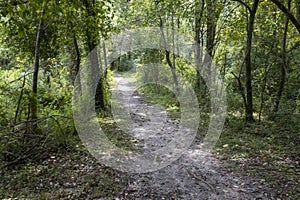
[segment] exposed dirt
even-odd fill
[[[121,198],[132,199],[229,199],[273,199],[271,190],[268,186],[261,183],[253,177],[247,177],[239,175],[229,171],[226,163],[215,158],[210,153],[204,152],[201,148],[200,143],[196,138],[191,146],[180,158],[164,168],[154,172],[135,174],[130,174],[129,182]],[[136,91],[130,80],[123,77],[119,74],[115,76],[117,83],[115,90],[119,102],[131,117],[132,124],[127,124],[125,131],[137,140],[137,145],[144,152],[150,152],[162,147],[173,139],[173,132],[178,130],[179,120],[170,118],[161,106],[147,104],[144,97]]]

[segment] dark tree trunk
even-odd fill
[[[215,47],[216,33],[217,20],[218,20],[220,13],[216,6],[214,5],[218,2],[211,0],[207,0],[207,12],[208,14],[206,24],[207,30],[206,45],[206,49],[207,53],[205,59],[205,63],[207,71],[206,73],[207,77],[208,87],[211,87],[211,83],[215,81],[214,80],[215,71],[212,71],[211,67],[212,63],[212,60],[214,56]]]
[[[79,75],[80,75],[79,73],[81,60],[81,56],[78,44],[77,39],[75,34],[73,34],[73,43],[75,50],[76,58],[75,63],[74,74],[75,76],[73,77],[79,76],[77,77],[79,82],[80,84],[80,79]]]
[[[40,64],[39,62],[40,46],[41,34],[43,26],[43,22],[44,21],[40,20],[37,30],[36,40],[35,45],[34,66],[33,79],[32,88],[32,92],[31,107],[31,120],[35,121],[37,118],[37,96],[38,90],[37,92],[38,82],[38,76]],[[35,131],[35,127],[33,127],[34,129]]]
[[[104,110],[105,108],[104,96],[102,80],[103,74],[102,76],[102,71],[99,65],[99,62],[97,48],[97,39],[98,41],[97,35],[98,37],[97,31],[96,24],[91,24],[90,21],[87,25],[86,33],[88,46],[89,53],[89,57],[91,72],[90,70],[91,76],[91,78],[92,88],[96,88],[95,99],[95,105],[96,109],[100,109]],[[87,17],[89,18],[90,17],[95,18],[98,16],[97,15],[93,9],[94,4],[94,0],[83,0],[83,2],[87,11]]]
[[[177,93],[181,92],[179,91],[178,80],[176,73],[175,65],[171,62],[170,56],[170,52],[167,50],[165,51],[166,59],[166,60],[171,70],[172,75],[174,83],[176,90]]]
[[[200,0],[198,1],[196,1],[195,10],[195,37],[194,39],[196,44],[195,47],[195,63],[197,71],[196,74],[195,89],[197,92],[197,96],[200,97],[200,93],[201,93],[203,98],[204,97],[204,93],[205,92],[201,91],[201,86],[205,84],[202,78],[201,77],[202,59],[203,54],[202,56],[201,46],[203,43],[203,41],[201,41],[201,28],[203,15],[205,2],[202,0],[200,3]]]
[[[17,105],[17,108],[15,114],[14,120],[14,124],[16,124],[18,116],[18,115],[20,111],[22,99],[23,97],[24,89],[26,80],[26,76],[24,76],[23,79],[23,81],[20,94]],[[21,113],[20,113],[20,117],[21,117]]]
[[[280,79],[278,91],[276,96],[275,101],[273,112],[275,113],[278,112],[280,102],[284,88],[284,87],[286,80],[286,72],[288,65],[287,61],[286,50],[287,37],[288,29],[289,19],[290,18],[286,17],[284,31],[284,33],[282,41],[282,45],[281,54],[282,58],[281,71],[281,79]],[[290,10],[291,4],[291,0],[289,0],[288,3],[288,10]]]
[[[258,119],[260,123],[261,121],[261,117],[265,102],[265,97],[264,99],[265,91],[265,90],[267,82],[268,71],[269,71],[267,66],[265,66],[264,71],[264,76],[262,82],[262,86],[260,98],[260,105]]]
[[[174,83],[176,90],[177,93],[179,93],[178,79],[177,78],[175,64],[175,60],[173,60],[174,62],[172,63],[170,56],[170,52],[166,49],[167,45],[165,37],[163,30],[163,22],[161,16],[160,18],[160,23],[159,23],[162,36],[165,48],[165,54],[167,63],[171,70],[172,75]],[[174,50],[175,52],[175,48],[174,46]],[[173,59],[175,59],[174,56]],[[174,52],[173,53],[174,55]]]
[[[245,109],[246,119],[246,121],[250,122],[254,121],[253,114],[253,109],[252,82],[252,67],[251,56],[252,40],[254,28],[254,25],[255,17],[259,2],[259,0],[255,0],[250,11],[250,15],[249,20],[247,24],[247,40],[246,47],[245,66],[245,71],[246,75],[245,77],[246,91],[246,95],[247,105]]]
[[[240,76],[240,73],[238,77],[235,73],[231,72],[231,73],[235,78],[236,79],[238,84],[238,88],[243,99],[243,102],[246,109],[247,106],[247,102],[245,94],[244,89]]]

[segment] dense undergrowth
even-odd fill
[[[111,198],[122,195],[123,190],[126,186],[127,180],[126,174],[122,174],[110,168],[104,166],[97,161],[87,150],[83,145],[78,135],[74,132],[71,144],[70,138],[66,138],[70,142],[63,145],[55,145],[54,141],[45,144],[45,146],[36,145],[32,150],[28,157],[21,157],[13,162],[1,160],[6,166],[0,169],[1,178],[0,181],[0,198],[3,199],[64,199],[78,199]],[[133,140],[117,128],[115,123],[112,123],[111,118],[107,118],[98,120],[110,141],[118,147],[128,150],[136,150]]]

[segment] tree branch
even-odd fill
[[[289,53],[294,50],[300,47],[300,41],[297,42],[286,52]]]
[[[238,2],[245,6],[251,14],[252,10],[249,5],[248,5],[244,2],[241,0],[232,0]]]
[[[7,84],[10,84],[20,80],[25,77],[31,74],[33,74],[33,70],[32,72],[29,72],[24,74],[18,78],[13,80]]]
[[[297,20],[293,14],[285,7],[283,3],[282,3],[278,0],[270,0],[288,17],[288,18],[294,25],[299,33],[300,33],[300,22],[298,21]]]

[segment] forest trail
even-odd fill
[[[166,167],[156,171],[152,172],[137,174],[130,174],[129,182],[123,194],[125,199],[219,199],[272,199],[271,192],[266,185],[261,184],[253,178],[242,176],[229,171],[226,162],[214,158],[212,154],[203,152],[198,144],[196,139],[190,148],[177,160]],[[119,74],[115,74],[115,79],[117,83],[114,90],[116,96],[120,102],[129,113],[134,124],[127,127],[127,130],[133,129],[127,133],[138,140],[137,145],[145,151],[152,151],[162,147],[172,140],[172,132],[178,129],[178,120],[169,118],[163,108],[159,106],[147,104],[144,97],[136,91],[130,79],[126,78]]]

